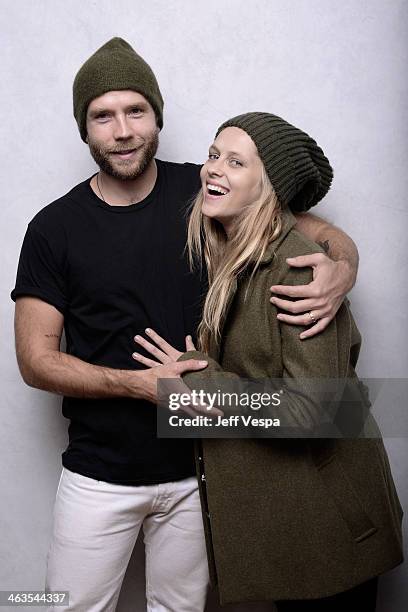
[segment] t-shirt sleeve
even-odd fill
[[[188,168],[191,173],[191,186],[193,191],[198,192],[201,187],[200,170],[201,172],[202,165],[197,164],[189,162],[185,162],[184,165],[187,169]]]
[[[15,287],[11,293],[11,297],[14,302],[19,296],[34,296],[52,305],[64,315],[67,305],[67,283],[64,271],[64,242],[57,234],[52,240],[30,222],[25,235],[20,255]]]

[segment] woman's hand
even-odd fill
[[[183,395],[191,394],[191,390],[183,381],[180,375],[188,370],[201,369],[207,362],[191,359],[184,362],[176,363],[183,353],[177,350],[160,336],[153,330],[148,328],[144,331],[155,344],[148,341],[141,336],[135,336],[134,340],[144,348],[149,353],[157,359],[158,361],[146,357],[136,352],[132,353],[133,358],[149,368],[148,372],[154,377],[155,370],[160,366],[165,365],[169,366],[172,371],[166,374],[162,373],[157,378],[154,385],[157,396],[157,380],[164,378],[169,378],[173,380],[167,384],[167,391],[171,391],[172,394]],[[195,401],[188,405],[181,405],[180,409],[193,417],[198,415],[213,416],[223,416],[223,412],[215,407],[211,408],[205,404]],[[196,350],[191,338],[191,336],[186,336],[186,351],[192,350]],[[176,367],[181,373],[172,372]],[[186,364],[191,364],[187,369]]]
[[[309,255],[286,259],[289,265],[297,267],[313,267],[313,281],[306,285],[287,286],[283,285],[272,286],[270,290],[275,293],[293,298],[297,301],[286,300],[273,296],[270,301],[280,309],[293,314],[278,313],[277,318],[286,323],[307,326],[313,324],[310,328],[299,335],[301,339],[312,337],[325,329],[336,314],[346,294],[353,284],[352,273],[348,266],[346,261],[334,261],[322,253],[317,253]]]
[[[167,364],[176,362],[184,354],[176,349],[150,328],[146,328],[145,332],[155,344],[152,344],[141,336],[135,336],[134,340],[144,348],[149,353],[159,361],[148,358],[136,352],[131,355],[135,360],[149,367],[155,367],[161,364]],[[186,336],[186,351],[196,350],[193,342],[191,336]]]

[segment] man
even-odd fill
[[[208,571],[191,440],[157,440],[155,415],[156,387],[158,378],[180,378],[183,372],[205,368],[207,363],[192,360],[140,370],[132,357],[135,335],[141,336],[149,325],[183,351],[186,334],[195,335],[205,284],[197,274],[192,274],[183,253],[186,237],[185,207],[199,187],[199,167],[192,164],[175,164],[154,159],[163,122],[163,101],[153,72],[125,41],[116,37],[100,48],[81,68],[74,81],[74,114],[83,140],[87,142],[100,171],[39,212],[29,224],[21,254],[13,298],[16,302],[16,351],[21,374],[28,385],[63,395],[63,415],[69,419],[69,444],[62,456],[63,469],[56,497],[53,533],[47,560],[47,589],[70,591],[70,610],[91,612],[114,610],[126,568],[139,531],[143,525],[146,554],[146,592],[148,611],[172,610],[193,612],[204,609],[208,578]],[[296,302],[275,297],[276,303],[293,314],[282,315],[291,322],[308,326],[306,337],[323,329],[335,312],[345,292],[354,284],[358,258],[353,244],[342,232],[309,215],[298,215],[299,228],[315,240],[327,243],[332,260],[322,255],[296,259],[292,265],[313,265],[316,280],[305,288],[273,288],[274,293],[307,298]],[[59,350],[63,328],[66,336],[66,353]]]

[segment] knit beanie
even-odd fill
[[[218,128],[216,136],[224,129],[228,127],[238,127],[245,131],[251,138],[255,144],[269,178],[281,204],[289,206],[293,212],[305,211],[320,201],[329,190],[333,176],[333,171],[328,160],[321,149],[312,138],[304,132],[277,116],[269,113],[259,112],[249,112],[235,117],[225,122]]]
[[[134,50],[124,39],[114,37],[96,51],[82,66],[76,75],[73,86],[73,107],[74,115],[78,125],[82,140],[86,141],[87,132],[86,127],[86,120],[87,108],[91,101],[109,91],[118,90],[133,90],[141,94],[149,101],[155,112],[159,128],[163,128],[163,101],[155,75],[148,64]]]

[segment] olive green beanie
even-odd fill
[[[322,150],[311,137],[304,132],[277,116],[269,113],[259,112],[249,112],[235,117],[225,122],[218,128],[216,136],[224,129],[228,127],[238,127],[245,131],[254,141],[263,164],[278,198],[283,205],[288,205],[295,212],[305,211],[317,203],[325,196],[329,189],[333,178],[333,170]]]
[[[155,75],[148,64],[134,50],[124,39],[114,37],[96,51],[82,66],[76,75],[73,86],[73,105],[74,115],[78,125],[82,140],[86,141],[87,132],[86,127],[86,120],[87,108],[91,101],[109,91],[130,89],[142,94],[150,103],[155,112],[159,128],[163,128],[163,101]]]

